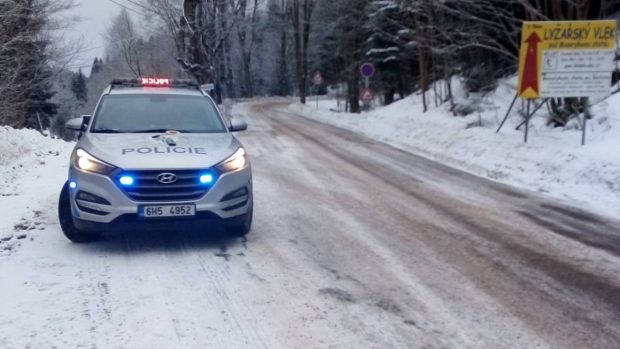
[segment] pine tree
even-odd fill
[[[81,68],[78,72],[73,74],[71,89],[75,96],[78,101],[82,104],[86,103],[88,99],[88,95],[86,83],[86,79],[81,70]]]
[[[404,10],[394,1],[382,1],[371,1],[369,8],[368,22],[366,24],[369,36],[365,43],[365,55],[369,61],[373,63],[378,71],[375,79],[380,86],[374,86],[382,91],[384,96],[384,104],[391,104],[394,100],[394,94],[398,91],[402,99],[407,91],[404,80],[404,73],[409,73],[405,63],[409,57],[414,57],[414,52],[407,47],[407,28],[401,24],[405,19]]]
[[[91,76],[100,72],[103,68],[104,63],[102,59],[100,58],[95,58],[92,65],[91,72]]]

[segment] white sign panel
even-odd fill
[[[568,96],[577,97],[584,97],[603,96],[609,94],[610,89],[611,73],[614,69],[613,62],[615,55],[615,51],[611,50],[596,51],[558,50],[546,50],[543,56],[541,89],[540,94],[545,97],[564,97]]]

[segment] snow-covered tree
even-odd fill
[[[40,129],[48,127],[50,119],[55,113],[57,107],[49,101],[54,94],[51,83],[53,73],[49,64],[51,41],[47,31],[50,20],[49,16],[57,9],[54,4],[48,1],[9,0],[0,2],[0,96],[0,123],[20,128],[27,127]]]
[[[394,101],[394,94],[398,92],[401,98],[410,91],[404,79],[412,74],[410,67],[414,61],[415,53],[415,45],[411,43],[413,38],[410,30],[406,25],[407,14],[396,0],[377,0],[371,2],[368,8],[368,21],[366,25],[368,33],[368,38],[365,43],[365,54],[366,60],[373,63],[378,71],[374,81],[378,84],[377,89],[383,93],[385,105]]]

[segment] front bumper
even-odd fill
[[[203,230],[207,227],[212,227],[216,226],[225,228],[231,226],[238,226],[244,224],[248,213],[236,217],[228,218],[222,218],[211,212],[205,211],[197,212],[196,217],[188,218],[178,218],[170,219],[166,218],[146,220],[139,218],[137,214],[125,214],[120,216],[108,223],[102,223],[84,220],[74,217],[73,221],[76,228],[81,231],[86,232],[100,232],[104,231],[123,232],[140,232],[157,231],[180,230]]]
[[[249,164],[245,167],[237,171],[220,175],[204,196],[194,200],[176,201],[154,201],[142,202],[131,199],[119,186],[113,179],[107,176],[82,171],[72,166],[69,171],[69,180],[76,183],[75,188],[70,189],[71,207],[76,228],[86,230],[106,229],[113,230],[134,225],[139,227],[152,226],[164,227],[168,224],[204,224],[215,220],[228,221],[248,214],[252,207],[252,181],[251,168]],[[186,203],[196,204],[196,217],[167,219],[145,220],[138,218],[138,207],[144,205],[155,205],[188,204]],[[105,200],[99,203],[77,199],[77,194],[80,190]],[[238,191],[247,188],[247,194],[230,198],[230,194]]]

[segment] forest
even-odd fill
[[[71,60],[85,48],[58,35],[60,28],[70,28],[76,19],[61,15],[77,4],[70,0],[1,0],[0,5],[0,124],[18,128],[34,128],[61,136],[65,120],[83,114],[91,114],[100,93],[113,77],[163,76],[177,78],[192,78],[203,84],[214,84],[217,100],[269,96],[297,96],[303,104],[309,95],[337,93],[346,101],[347,110],[356,114],[362,109],[358,95],[363,82],[358,70],[363,62],[372,62],[377,70],[371,82],[381,104],[385,105],[413,93],[422,95],[424,112],[431,105],[450,103],[456,116],[468,113],[453,106],[452,87],[454,79],[461,79],[468,93],[485,93],[494,89],[500,79],[516,74],[522,21],[576,20],[617,18],[620,11],[620,1],[609,0],[337,0],[118,0],[118,14],[107,28],[105,57],[96,58],[90,67],[75,67]],[[579,106],[580,101],[552,100],[550,104],[554,123],[561,125],[570,111]],[[315,87],[310,80],[315,72],[320,72],[326,81]],[[87,77],[83,71],[91,70]]]

